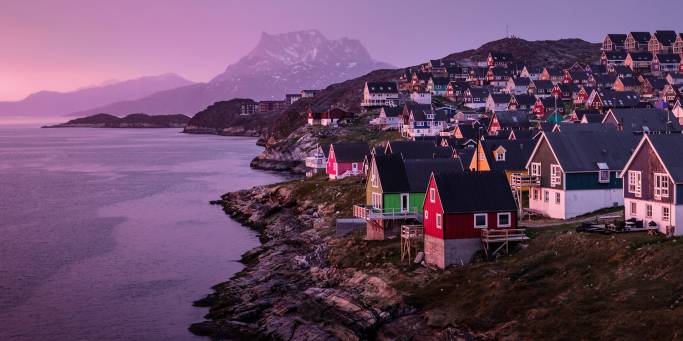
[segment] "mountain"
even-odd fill
[[[600,58],[600,50],[601,44],[597,43],[592,43],[579,39],[568,39],[552,40],[530,41],[519,38],[505,38],[489,42],[476,49],[473,49],[451,54],[443,58],[445,60],[456,60],[458,61],[469,60],[476,62],[485,61],[489,52],[495,51],[510,52],[516,60],[529,66],[569,66],[577,61],[582,63],[595,62]]]
[[[188,85],[193,83],[178,75],[171,73],[154,76],[148,76],[120,82],[106,82],[99,86],[89,87],[70,92],[41,91],[30,95],[21,101],[9,102],[0,102],[0,114],[17,115],[59,116],[72,113],[118,101],[138,99],[157,92]]]
[[[252,98],[258,100],[283,100],[286,93],[297,93],[303,89],[320,89],[332,84],[363,75],[373,70],[392,67],[372,59],[367,51],[359,41],[346,38],[331,41],[315,29],[274,35],[263,33],[258,43],[254,49],[234,64],[228,66],[225,71],[206,83],[201,83],[156,93],[137,100],[120,102],[80,112],[79,115],[103,112],[122,114],[138,111],[155,114],[178,113],[195,113],[216,102],[236,98]]]
[[[262,136],[271,125],[267,124],[277,117],[278,112],[253,113],[246,115],[241,115],[241,108],[243,104],[255,106],[256,102],[250,99],[243,99],[237,98],[226,101],[219,101],[209,106],[205,109],[195,114],[187,124],[183,132],[187,133],[229,135],[234,136],[251,136],[255,137]]]
[[[178,114],[174,115],[154,115],[152,116],[141,113],[131,114],[121,118],[110,114],[101,113],[90,116],[74,119],[64,123],[51,126],[46,126],[46,128],[78,127],[97,128],[180,128],[185,126],[190,119],[188,116]]]

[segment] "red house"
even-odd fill
[[[364,143],[335,143],[330,145],[330,149],[326,166],[326,172],[330,179],[341,179],[348,176],[355,176],[363,174],[363,164],[366,154],[370,152],[370,147]]]
[[[517,208],[506,175],[500,172],[466,172],[464,173],[451,173],[431,174],[423,207],[424,242],[425,260],[427,264],[443,268],[453,264],[468,264],[472,257],[482,246],[482,231],[508,229],[517,229]]]

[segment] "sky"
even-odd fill
[[[489,41],[505,37],[506,32],[528,40],[574,38],[598,42],[608,33],[664,29],[683,30],[680,14],[683,9],[682,0],[582,0],[562,1],[518,0],[513,1],[405,0],[156,0],[0,0],[0,100],[17,100],[39,90],[68,91],[117,79],[121,80],[172,72],[194,81],[207,81],[244,55],[256,45],[262,31],[273,34],[305,29],[317,29],[330,39],[345,37],[359,39],[375,59],[397,66],[413,65],[454,52],[477,47]]]

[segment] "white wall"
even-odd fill
[[[679,221],[683,222],[683,205],[675,205],[667,203],[662,203],[654,201],[649,201],[627,198],[624,203],[625,205],[625,219],[629,219],[634,218],[638,220],[643,220],[645,225],[652,221],[657,222],[658,231],[661,233],[666,233],[666,226],[676,226],[677,222]],[[670,221],[664,221],[662,218],[662,207],[667,205],[670,209]],[[675,229],[674,233],[677,237],[683,235],[683,226]],[[652,205],[652,216],[647,218],[646,209],[646,205]],[[631,203],[636,203],[636,212],[632,214]]]
[[[623,189],[595,190],[574,190],[566,191],[558,189],[544,188],[540,188],[540,193],[537,200],[533,200],[533,187],[530,193],[530,208],[539,211],[549,217],[559,219],[568,219],[603,208],[613,207],[615,202],[619,205],[624,204]],[[550,197],[547,203],[543,199],[544,195],[544,191],[548,191]],[[556,205],[555,198],[556,193],[560,193],[560,203]]]

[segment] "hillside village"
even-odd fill
[[[369,129],[400,134],[401,139],[374,145],[355,141],[320,144],[305,161],[309,176],[320,172],[335,180],[353,176],[365,178],[366,200],[353,207],[353,218],[343,222],[366,230],[366,240],[381,240],[400,237],[407,243],[419,241],[420,261],[436,267],[467,263],[478,251],[497,253],[527,239],[524,229],[518,228],[520,219],[542,217],[565,220],[604,210],[614,211],[623,206],[623,218],[587,227],[613,231],[646,231],[672,236],[683,235],[676,223],[683,211],[678,205],[678,164],[683,160],[675,151],[683,146],[683,108],[680,92],[683,87],[683,35],[672,31],[607,34],[602,45],[600,60],[589,64],[576,63],[562,67],[527,66],[505,51],[490,52],[484,62],[467,64],[443,60],[431,60],[417,67],[404,69],[396,81],[365,82],[362,92],[361,111],[354,113],[333,107],[324,111],[307,110],[308,126],[343,127],[357,124],[359,117],[365,117]]]

